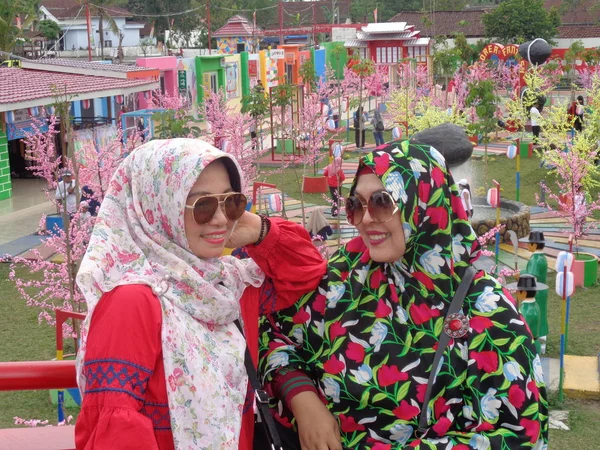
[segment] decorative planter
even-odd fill
[[[46,217],[46,228],[47,232],[54,235],[58,234],[56,227],[62,230],[64,230],[63,218],[61,214],[48,214]]]
[[[324,176],[304,176],[303,179],[302,193],[326,193],[328,190],[327,178]]]
[[[575,253],[575,259],[573,262],[572,270],[574,277],[575,286],[588,287],[592,286],[596,282],[598,274],[598,257],[592,254],[586,253]]]
[[[279,153],[283,153],[285,151],[286,154],[290,154],[290,155],[295,153],[295,141],[291,139],[277,139],[276,148]]]
[[[519,153],[522,158],[531,158],[533,155],[533,143],[530,141],[525,140],[521,140],[520,143]]]

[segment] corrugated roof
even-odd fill
[[[82,6],[81,2],[77,0],[41,0],[39,5],[44,7],[55,17],[60,20],[76,18],[77,14]],[[122,7],[110,5],[105,8],[112,17],[132,17],[135,15]],[[97,9],[92,5],[90,5],[90,15],[97,18],[98,15]],[[83,12],[79,17],[85,18]]]
[[[400,33],[368,33],[361,31],[357,31],[356,36],[358,39],[365,40],[397,40],[408,39],[418,35],[420,31],[415,31]]]
[[[360,40],[356,39],[349,39],[345,41],[344,46],[347,48],[356,48],[367,47],[367,41]]]
[[[404,42],[404,45],[411,46],[425,46],[429,45],[430,41],[430,38],[419,38],[417,39],[412,39]]]
[[[57,58],[41,58],[43,59],[32,60],[31,63],[65,67],[72,67],[90,69],[101,71],[125,72],[134,72],[155,70],[149,68],[126,64],[107,64],[79,59]]]
[[[36,99],[53,98],[56,91],[70,96],[95,92],[124,89],[129,89],[139,87],[136,91],[153,90],[157,84],[156,80],[142,79],[123,79],[104,77],[93,77],[81,75],[70,74],[13,68],[0,68],[0,105],[31,101]]]

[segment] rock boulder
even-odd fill
[[[469,139],[464,129],[454,124],[448,123],[424,130],[415,134],[412,139],[432,146],[440,152],[445,158],[448,167],[456,166],[466,161],[472,156],[473,150],[473,145]]]

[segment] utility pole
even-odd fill
[[[88,61],[92,61],[91,39],[91,17],[89,5],[89,2],[86,2],[85,7],[86,5],[86,18],[87,32],[88,54]]]
[[[210,0],[206,0],[207,2],[206,10],[207,16],[208,36],[208,44],[209,56],[211,53],[211,25],[210,6]]]
[[[315,25],[315,20],[316,22],[315,13],[315,2],[313,2],[311,6],[312,12],[312,44],[314,48],[316,48],[316,44]]]
[[[278,5],[279,13],[279,44],[282,45],[284,44],[283,35],[283,2],[279,1]]]

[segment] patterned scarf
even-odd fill
[[[427,145],[414,142],[404,141],[400,144],[376,150],[361,159],[357,173],[369,168],[378,176],[399,207],[403,224],[407,250],[402,258],[390,265],[393,272],[401,271],[406,275],[403,288],[436,302],[450,302],[465,269],[476,260],[479,255],[477,239],[464,210],[454,181],[447,169],[443,156],[435,149]],[[361,240],[359,245],[367,251],[361,261],[369,260],[368,251]],[[353,195],[357,182],[357,176],[351,189]]]
[[[94,309],[103,294],[120,285],[137,284],[149,285],[160,300],[163,312],[162,327],[162,344],[166,379],[176,389],[168,389],[171,424],[176,448],[237,448],[243,407],[247,386],[247,377],[244,367],[245,341],[233,322],[240,316],[239,300],[248,285],[260,286],[265,277],[253,261],[226,257],[202,260],[192,254],[185,235],[184,206],[189,192],[204,168],[216,159],[227,158],[234,164],[241,183],[240,167],[228,155],[201,141],[189,139],[164,140],[154,140],[136,149],[122,164],[113,178],[102,206],[86,253],[77,276],[77,282],[86,299],[88,314],[82,328],[82,341],[77,360],[80,389],[85,390],[83,367],[87,337]]]

